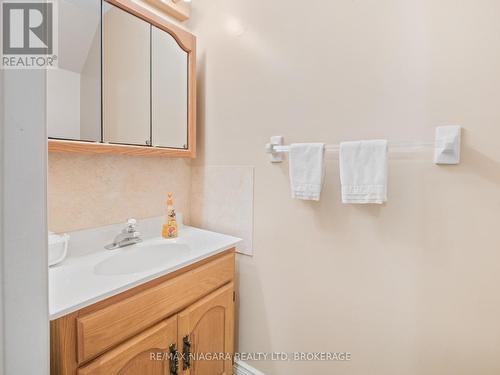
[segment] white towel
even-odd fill
[[[289,169],[292,197],[298,199],[319,201],[323,181],[324,171],[324,143],[305,143],[303,144],[293,144],[290,146],[289,159]]]
[[[372,203],[381,204],[387,201],[387,179],[388,173],[387,158],[388,144],[386,140],[371,140],[367,141],[346,142],[341,143],[339,156],[340,166],[340,173],[342,188],[342,199],[343,203],[352,203],[363,204]]]

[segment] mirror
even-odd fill
[[[150,145],[151,141],[150,128],[150,81],[151,77],[150,66],[151,45],[150,40],[151,25],[123,10],[107,3],[103,3],[103,116],[104,142],[137,145]]]
[[[175,39],[165,31],[153,26],[152,31],[152,62],[151,66],[152,72],[152,141],[154,146],[186,149],[188,142],[188,54],[180,48]]]
[[[101,19],[100,14],[101,0],[59,0],[58,5],[58,68],[47,70],[47,113],[48,137],[72,140],[101,141],[101,34],[100,29]]]

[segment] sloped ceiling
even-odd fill
[[[100,33],[101,0],[60,0],[58,3],[58,23],[58,42],[59,48],[58,55],[59,63],[58,61],[59,68],[69,70],[77,73],[81,73],[96,33]],[[99,38],[94,39],[99,41]]]

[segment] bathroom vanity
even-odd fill
[[[235,265],[235,246],[240,239],[186,226],[177,240],[149,239],[139,244],[111,251],[103,250],[69,258],[49,272],[51,328],[51,375],[139,374],[188,374],[211,375],[232,374],[232,358],[234,341]],[[219,360],[206,360],[208,355],[219,354]]]

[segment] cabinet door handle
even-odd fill
[[[176,344],[171,344],[169,347],[170,356],[169,360],[170,364],[170,375],[178,375],[178,353]]]
[[[183,337],[183,370],[188,370],[191,366],[191,343],[188,335],[187,335]]]

